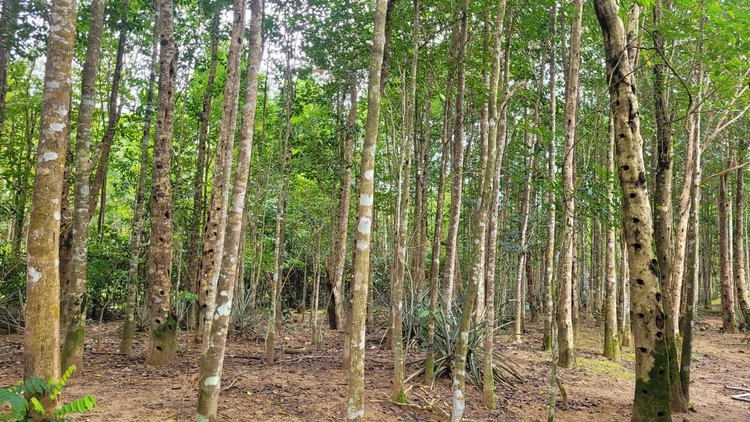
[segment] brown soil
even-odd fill
[[[347,392],[346,377],[341,364],[342,334],[325,330],[325,342],[317,348],[311,342],[308,322],[288,324],[283,333],[285,353],[280,354],[280,361],[270,366],[263,361],[263,341],[238,335],[229,342],[224,368],[219,416],[226,421],[335,421],[343,419]],[[97,409],[80,420],[104,421],[192,421],[197,394],[198,350],[187,333],[181,333],[179,363],[159,369],[145,365],[143,356],[128,357],[117,354],[119,322],[88,326],[86,365],[69,384],[64,398],[92,394],[98,401]],[[724,385],[750,388],[750,346],[741,343],[743,336],[722,334],[718,318],[706,317],[697,324],[691,397],[696,412],[675,416],[674,421],[750,421],[750,403],[732,400]],[[556,415],[557,421],[629,421],[633,387],[633,351],[626,349],[622,363],[607,362],[600,354],[601,330],[585,320],[579,331],[579,359],[577,368],[559,371],[571,408],[563,410],[558,396]],[[529,328],[523,344],[515,346],[507,336],[500,336],[497,346],[507,358],[516,362],[524,371],[525,382],[515,390],[498,388],[498,409],[489,412],[481,404],[481,393],[472,387],[468,395],[466,417],[475,420],[546,421],[549,392],[550,354],[537,351],[541,338],[540,328],[536,325]],[[443,420],[436,412],[389,403],[391,367],[390,354],[380,343],[382,332],[369,333],[366,363],[366,414],[369,421],[422,421]],[[11,385],[22,377],[22,338],[17,335],[0,336],[0,385]],[[450,385],[447,379],[438,380],[432,388],[422,387],[418,378],[407,393],[410,404],[423,407],[431,400],[442,410],[449,410]],[[139,333],[133,350],[143,351],[146,344],[145,333]]]

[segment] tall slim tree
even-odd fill
[[[196,419],[212,421],[217,419],[218,400],[221,389],[221,379],[230,315],[237,276],[238,261],[244,258],[240,248],[244,213],[247,204],[246,200],[257,105],[259,71],[262,56],[261,33],[263,13],[261,0],[251,0],[250,8],[251,12],[248,65],[245,99],[242,111],[241,138],[238,148],[237,166],[228,217],[226,243],[222,260],[220,277],[217,285],[216,310],[213,319],[208,347],[201,359],[201,374]],[[244,26],[246,0],[234,0],[234,23]],[[239,89],[239,84],[234,88]]]
[[[151,229],[147,275],[149,308],[149,329],[150,337],[147,363],[157,366],[173,362],[176,358],[176,319],[171,315],[172,289],[171,273],[172,267],[172,213],[170,177],[172,150],[177,59],[177,48],[174,36],[174,7],[173,0],[157,0],[157,22],[160,46],[158,90],[152,176],[151,203]]]
[[[550,100],[550,144],[548,148],[548,182],[551,186],[547,190],[547,233],[545,257],[544,286],[544,309],[545,313],[542,349],[547,351],[552,349],[552,333],[554,321],[553,287],[554,269],[556,218],[556,199],[555,190],[552,185],[555,183],[557,175],[556,160],[556,78],[557,71],[556,60],[556,42],[555,38],[557,11],[556,2],[550,9],[550,36],[549,40],[550,48],[549,70],[550,74],[549,82]]]
[[[370,272],[370,260],[373,214],[375,157],[380,113],[381,85],[381,68],[383,61],[387,0],[377,0],[375,13],[372,48],[369,66],[367,115],[358,183],[359,198],[357,206],[357,231],[355,235],[355,252],[353,266],[351,328],[351,344],[348,387],[347,421],[364,421],[364,371],[366,311]]]
[[[149,150],[151,126],[156,75],[156,67],[159,59],[158,26],[155,18],[154,23],[150,69],[143,123],[143,130],[141,138],[140,161],[138,183],[136,193],[132,227],[130,237],[130,253],[125,318],[120,346],[120,352],[126,354],[131,352],[135,327],[135,310],[137,303],[137,290],[142,236],[144,231],[145,219],[144,213],[146,198],[146,183],[149,161]]]
[[[614,160],[615,148],[615,137],[613,121],[610,115],[608,134],[607,163],[607,193],[608,203],[606,228],[605,273],[605,284],[606,298],[605,302],[604,356],[614,360],[620,360],[620,347],[617,332],[618,325],[617,318],[617,285],[616,262],[616,229],[614,225],[614,178],[615,164]]]
[[[628,47],[624,25],[618,14],[618,6],[614,0],[595,0],[595,10],[603,35],[611,109],[614,130],[618,171],[622,194],[622,213],[623,229],[626,240],[630,275],[634,280],[632,287],[636,385],[632,421],[671,421],[669,366],[664,333],[664,315],[657,260],[653,250],[654,240],[651,209],[646,184],[638,101],[634,85],[635,81],[630,62],[622,59]]]
[[[446,262],[444,269],[443,296],[443,312],[448,315],[452,314],[453,301],[458,263],[458,232],[460,223],[463,185],[464,133],[465,124],[464,119],[465,65],[465,61],[468,33],[468,0],[463,0],[461,8],[460,24],[456,33],[457,47],[455,60],[457,75],[455,105],[455,121],[453,127],[451,146],[451,193],[450,216],[448,228],[448,236],[446,250]]]
[[[577,115],[580,65],[582,11],[583,0],[573,0],[573,21],[571,30],[569,63],[566,81],[566,92],[564,122],[565,132],[565,142],[563,162],[563,193],[564,219],[561,248],[559,289],[558,320],[559,366],[566,368],[573,368],[576,364],[573,318],[574,292],[573,272],[575,241],[575,180],[574,171],[575,163]]]
[[[4,0],[0,14],[0,52],[0,133],[1,135],[5,117],[6,98],[7,90],[7,67],[9,62],[11,49],[14,44],[19,8],[18,0]],[[0,141],[0,151],[2,148],[4,142]]]
[[[84,65],[76,138],[74,204],[72,231],[72,245],[71,276],[72,284],[66,291],[67,297],[64,301],[67,307],[67,329],[61,357],[63,370],[72,364],[82,367],[85,329],[86,309],[87,256],[89,231],[89,204],[90,148],[93,112],[95,107],[95,86],[101,47],[101,37],[103,28],[105,0],[94,0],[91,4],[91,16],[87,43],[86,58]]]
[[[62,186],[66,152],[69,144],[69,119],[71,95],[72,60],[76,25],[76,2],[72,0],[54,0],[51,4],[49,19],[50,32],[47,41],[47,54],[42,101],[40,130],[36,156],[35,173],[27,241],[27,255],[24,348],[24,378],[58,379],[60,373],[59,299],[60,283],[58,263]],[[49,415],[58,403],[45,394],[38,394],[37,399]],[[39,414],[35,409],[30,409],[33,420],[44,420],[45,416]]]
[[[230,179],[233,155],[233,149],[238,109],[240,70],[240,59],[244,26],[244,10],[242,19],[238,19],[237,1],[235,1],[234,17],[230,37],[229,52],[227,58],[226,78],[217,146],[211,197],[204,232],[204,239],[199,281],[199,316],[197,322],[196,339],[203,339],[203,349],[208,347],[207,340],[215,308],[216,285],[219,277],[224,248],[226,221],[228,209]]]
[[[203,104],[199,122],[198,139],[196,163],[196,171],[193,181],[193,205],[189,230],[187,256],[188,266],[187,283],[189,291],[198,294],[199,290],[198,283],[201,260],[199,256],[199,251],[201,247],[201,226],[204,208],[204,179],[207,165],[206,154],[209,125],[209,119],[213,101],[214,84],[218,60],[218,37],[219,15],[217,12],[212,19],[209,31],[210,35],[210,52],[211,56],[208,74],[203,99]],[[188,326],[195,329],[200,310],[196,304],[188,315]]]

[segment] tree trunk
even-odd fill
[[[447,315],[452,315],[453,298],[458,261],[458,232],[460,223],[463,182],[463,175],[464,111],[463,107],[465,84],[465,61],[468,30],[467,0],[462,3],[462,16],[456,39],[458,44],[456,57],[457,75],[457,88],[455,102],[455,122],[451,146],[451,195],[450,214],[446,252],[446,263],[444,267],[444,279],[442,300],[443,304],[443,312]]]
[[[523,282],[527,256],[527,241],[531,203],[531,195],[533,176],[533,168],[535,165],[534,153],[536,137],[531,135],[530,140],[527,144],[529,160],[526,166],[527,176],[522,200],[521,213],[521,224],[519,232],[519,243],[520,251],[517,271],[516,288],[515,342],[520,344],[521,340],[523,319],[523,311],[525,307],[526,300],[525,299]],[[528,282],[530,286],[532,278],[530,278],[527,273]],[[529,289],[529,297],[531,298],[531,290]],[[528,303],[533,303],[530,299]]]
[[[237,164],[231,201],[227,221],[227,230],[219,280],[217,286],[216,306],[207,348],[201,359],[201,370],[196,420],[217,421],[217,411],[221,386],[221,378],[234,291],[237,278],[238,259],[244,259],[244,252],[240,249],[243,221],[247,204],[247,188],[250,169],[258,91],[258,80],[262,55],[261,34],[263,13],[261,0],[251,0],[251,13],[247,78],[238,151]],[[239,45],[237,49],[241,50],[245,19],[246,0],[234,0],[234,17],[232,34]],[[232,88],[239,92],[239,81],[235,78]]]
[[[344,142],[342,150],[343,158],[340,183],[340,194],[338,204],[336,234],[337,234],[334,246],[333,269],[333,278],[331,286],[331,299],[333,303],[334,317],[329,323],[330,328],[336,330],[344,328],[344,301],[343,294],[344,290],[343,277],[345,265],[348,234],[348,228],[351,188],[353,146],[356,133],[357,87],[355,80],[352,80],[350,88],[350,107],[345,130]]]
[[[606,226],[606,252],[605,256],[606,278],[605,320],[604,339],[604,356],[613,360],[620,360],[620,347],[617,335],[617,285],[616,262],[616,240],[614,210],[612,205],[614,200],[614,182],[615,166],[614,162],[615,136],[613,121],[610,115],[608,135],[607,164],[607,177],[609,181],[607,187],[608,208]]]
[[[635,282],[632,287],[636,363],[635,367],[636,383],[632,421],[670,421],[670,381],[668,376],[669,364],[664,333],[664,315],[657,260],[652,247],[654,241],[651,211],[646,185],[645,171],[638,104],[634,86],[634,78],[629,61],[620,59],[627,49],[625,29],[618,15],[616,2],[612,0],[595,0],[595,10],[603,34],[609,85],[610,103],[615,133],[617,158],[619,165],[618,172],[622,193],[622,211],[623,229],[627,244],[629,271]]]
[[[385,20],[387,0],[377,0],[376,4],[372,50],[369,67],[367,120],[366,121],[358,190],[360,194],[357,207],[357,215],[358,223],[355,238],[356,248],[354,256],[352,286],[352,307],[350,327],[351,331],[351,348],[348,384],[347,421],[362,421],[364,417],[364,369],[365,347],[365,317],[367,300],[371,245],[371,229],[373,214],[375,155],[377,142],[381,92],[380,87],[381,68],[383,60]]]
[[[420,32],[419,25],[420,16],[419,1],[414,0],[414,17],[412,31],[412,44],[411,71],[408,89],[408,93],[405,93],[406,103],[404,120],[405,144],[401,148],[403,152],[403,170],[400,189],[400,205],[399,220],[396,229],[396,240],[397,244],[395,250],[396,271],[391,290],[391,320],[392,346],[394,361],[394,375],[392,389],[392,399],[402,403],[406,403],[406,394],[404,386],[405,370],[404,366],[403,323],[403,303],[404,283],[406,276],[407,256],[406,252],[409,215],[410,183],[411,177],[411,164],[413,152],[416,142],[416,133],[415,128],[417,71],[418,61]]]
[[[552,350],[552,335],[554,320],[553,287],[555,250],[556,214],[556,196],[553,187],[557,177],[556,158],[556,76],[557,72],[556,63],[556,27],[557,7],[555,3],[550,10],[550,34],[549,43],[550,52],[549,69],[550,77],[549,81],[550,101],[550,130],[551,136],[548,151],[548,182],[551,186],[547,191],[547,234],[545,256],[544,289],[545,313],[542,350],[547,351]]]
[[[141,144],[140,165],[138,183],[136,193],[133,223],[130,236],[130,255],[125,318],[120,346],[120,352],[129,355],[131,351],[135,326],[135,311],[137,304],[137,293],[141,244],[145,220],[144,216],[146,188],[146,183],[149,161],[149,147],[151,123],[153,111],[154,90],[156,75],[156,68],[158,57],[158,24],[154,21],[154,38],[152,49],[151,61],[146,106],[145,104],[144,123]]]
[[[732,334],[737,332],[737,321],[734,309],[735,308],[734,289],[731,277],[731,262],[729,254],[730,243],[728,230],[729,216],[728,186],[728,174],[723,174],[720,178],[718,213],[719,264],[719,269],[721,284],[722,325],[725,331]]]
[[[236,0],[227,61],[227,71],[216,152],[216,164],[214,170],[210,203],[204,231],[204,239],[199,281],[199,315],[195,339],[203,339],[203,349],[208,348],[207,337],[211,331],[212,315],[214,315],[216,296],[216,287],[221,269],[221,262],[224,252],[225,231],[228,208],[230,178],[233,156],[233,149],[237,120],[240,77],[240,59],[244,29],[244,13],[237,10],[238,5]]]
[[[60,374],[59,298],[60,282],[58,265],[61,199],[65,159],[69,141],[69,125],[68,118],[71,94],[71,70],[76,24],[76,2],[68,0],[55,0],[51,2],[50,16],[50,31],[47,41],[47,55],[42,99],[40,133],[37,149],[31,211],[27,241],[27,274],[24,335],[24,378],[58,379]],[[57,408],[57,401],[43,394],[36,396],[48,415]],[[30,415],[33,420],[46,420],[45,416],[32,409]]]
[[[158,27],[160,43],[159,76],[152,176],[151,207],[151,230],[147,278],[149,291],[150,342],[146,363],[158,366],[174,362],[176,358],[176,321],[172,313],[171,303],[172,295],[171,271],[172,263],[172,214],[170,172],[172,150],[177,58],[177,50],[174,37],[174,9],[173,0],[157,0]]]
[[[739,307],[744,315],[745,324],[750,323],[750,293],[748,289],[745,270],[745,261],[744,210],[744,168],[740,167],[736,172],[736,181],[734,223],[734,235],[733,239],[734,247],[734,274]],[[737,150],[737,162],[744,162],[746,153],[746,141],[741,136]]]
[[[91,5],[91,16],[87,43],[86,58],[84,65],[76,138],[75,161],[76,171],[74,193],[74,207],[72,227],[72,258],[70,262],[70,279],[75,281],[66,289],[65,303],[67,307],[66,334],[61,356],[62,370],[73,364],[82,369],[85,328],[87,295],[86,295],[89,209],[88,204],[89,198],[90,150],[92,118],[95,106],[95,86],[101,47],[101,37],[103,28],[105,0],[94,0]]]
[[[19,10],[18,0],[5,0],[2,5],[2,9],[0,17],[0,33],[3,37],[0,41],[0,133],[1,135],[4,122],[6,102],[7,84],[7,66],[9,61],[10,51],[15,43],[15,35]],[[0,150],[2,150],[2,141],[0,141]]]
[[[124,19],[120,29],[115,67],[112,78],[112,83],[108,106],[108,113],[107,128],[103,139],[101,143],[96,149],[100,150],[95,174],[91,186],[89,200],[89,221],[97,210],[97,201],[101,201],[100,211],[103,215],[106,196],[106,188],[107,170],[110,153],[120,115],[120,109],[118,105],[119,88],[121,80],[128,28]],[[126,17],[128,1],[121,3]],[[102,235],[103,229],[100,221],[98,230]],[[101,198],[98,197],[101,191]]]
[[[206,158],[206,145],[209,126],[209,118],[211,110],[218,57],[218,37],[219,15],[216,12],[209,29],[211,36],[210,44],[211,58],[203,99],[203,106],[199,121],[199,127],[196,166],[196,171],[193,182],[193,204],[189,230],[187,255],[188,265],[188,275],[187,290],[198,295],[200,291],[198,284],[201,260],[198,254],[201,247],[201,223],[203,219],[204,206],[203,183],[207,165]],[[191,306],[188,316],[188,328],[195,328],[200,314],[198,302]]]
[[[563,168],[564,219],[561,249],[559,291],[558,320],[559,366],[566,368],[576,367],[576,359],[573,326],[573,267],[575,243],[575,189],[574,166],[578,97],[581,40],[582,0],[574,0],[573,6],[574,12],[571,34],[569,73],[566,79],[565,121],[565,142]]]

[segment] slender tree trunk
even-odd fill
[[[139,261],[141,249],[141,242],[145,223],[144,213],[146,197],[146,183],[149,161],[149,146],[156,74],[156,68],[158,57],[158,24],[154,21],[154,40],[152,48],[150,71],[144,117],[144,123],[141,141],[140,166],[133,221],[130,237],[130,254],[125,318],[120,346],[120,352],[129,355],[131,351],[135,326],[135,311],[137,304],[137,293],[139,269]]]
[[[559,365],[565,368],[575,367],[576,359],[573,326],[573,272],[575,241],[575,189],[574,164],[577,116],[581,39],[582,0],[574,0],[573,6],[574,12],[571,36],[569,71],[566,87],[565,116],[565,142],[563,168],[564,219],[561,250],[559,290],[558,321]]]
[[[89,215],[88,205],[89,197],[90,149],[92,120],[95,104],[95,86],[101,47],[101,37],[103,28],[105,0],[94,0],[91,5],[91,14],[83,76],[76,137],[75,162],[76,171],[74,193],[74,207],[72,229],[72,258],[70,262],[70,278],[75,281],[66,290],[67,321],[66,334],[61,356],[62,370],[73,364],[82,369],[87,297],[86,290],[87,274],[88,229]]]
[[[4,0],[2,6],[0,18],[0,34],[2,37],[0,40],[0,138],[6,139],[1,136],[4,123],[7,88],[7,68],[9,61],[10,51],[15,43],[15,35],[19,10],[18,0]],[[0,152],[4,144],[0,139]]]
[[[381,83],[380,77],[385,39],[385,28],[387,0],[377,0],[376,4],[372,50],[369,67],[367,120],[366,121],[358,190],[360,194],[357,207],[357,215],[358,223],[355,238],[356,249],[354,255],[352,284],[351,347],[348,387],[347,421],[362,421],[364,417],[364,369],[365,347],[365,318],[368,287],[368,281],[370,274],[371,231],[373,213],[375,156],[378,133],[378,127],[380,111]]]
[[[604,338],[604,356],[614,360],[620,360],[620,347],[617,335],[617,285],[616,262],[616,240],[614,212],[613,206],[609,205],[607,215],[606,230],[606,251],[605,256],[606,278],[605,321]],[[607,164],[607,196],[609,204],[613,204],[614,198],[614,185],[615,165],[614,161],[615,145],[615,135],[612,117],[610,116],[608,135]]]
[[[745,252],[744,219],[745,215],[744,200],[744,168],[740,167],[736,172],[735,210],[734,217],[734,236],[733,240],[734,246],[734,274],[739,307],[744,315],[744,319],[746,324],[750,323],[750,293],[748,289],[745,270]],[[746,141],[741,136],[737,150],[737,162],[744,162],[746,153]]]
[[[727,333],[737,333],[737,321],[735,313],[734,289],[730,273],[731,263],[729,253],[730,243],[728,230],[729,216],[728,183],[728,174],[723,174],[720,178],[718,212],[719,264],[721,287],[722,326]]]
[[[456,281],[456,275],[458,264],[458,233],[460,222],[463,182],[463,175],[464,111],[463,107],[465,84],[465,61],[468,32],[468,1],[464,0],[462,4],[460,24],[457,36],[458,41],[456,62],[457,70],[457,88],[455,102],[455,124],[452,136],[451,151],[451,197],[450,214],[446,252],[446,263],[444,267],[443,302],[443,312],[447,315],[452,315],[453,297]]]
[[[214,315],[216,296],[216,287],[221,269],[221,261],[224,254],[224,245],[229,196],[229,190],[233,153],[233,147],[237,120],[240,79],[240,59],[244,29],[244,11],[238,11],[238,0],[234,0],[234,14],[230,37],[229,53],[227,59],[227,71],[216,152],[216,163],[213,177],[211,197],[204,232],[204,238],[198,283],[199,289],[199,313],[196,340],[203,339],[203,349],[208,348],[207,337],[211,331],[212,315]]]
[[[482,171],[481,192],[480,190],[471,236],[473,246],[471,268],[469,279],[464,296],[453,359],[452,407],[450,420],[458,422],[462,420],[465,406],[465,394],[466,370],[469,334],[475,302],[480,283],[486,283],[486,251],[490,205],[492,201],[493,183],[496,172],[496,164],[498,157],[498,125],[496,116],[504,114],[497,111],[497,88],[499,84],[502,23],[504,19],[505,2],[501,0],[498,5],[493,43],[489,106],[488,113],[492,121],[489,125],[487,156]],[[490,408],[494,407],[493,381],[488,377],[484,377],[483,402]],[[485,340],[485,355],[484,368],[492,367],[491,353],[487,353],[487,347],[492,348],[493,336]],[[462,97],[463,73],[463,63],[459,68],[459,96]],[[463,41],[468,24],[468,16],[464,15],[461,31]],[[463,6],[464,14],[468,6],[467,1]],[[501,108],[505,106],[504,101]]]
[[[151,228],[147,280],[149,291],[150,340],[147,363],[158,366],[164,364],[172,363],[176,358],[176,321],[171,310],[172,286],[171,280],[172,258],[172,215],[170,175],[173,133],[177,56],[177,50],[174,37],[174,9],[173,0],[157,0],[158,27],[160,43],[159,76],[152,176],[151,207]]]
[[[47,41],[47,56],[42,97],[40,132],[37,149],[32,201],[27,241],[27,270],[24,339],[24,378],[58,379],[60,373],[59,299],[60,282],[57,264],[59,248],[61,198],[65,160],[69,142],[69,125],[68,118],[71,94],[71,70],[76,24],[76,2],[69,0],[55,0],[51,2],[50,16],[50,31]],[[57,406],[57,401],[45,395],[36,395],[47,414],[51,414]],[[46,420],[45,416],[31,409],[30,415],[33,420]]]
[[[200,229],[203,215],[203,180],[207,170],[206,153],[206,146],[213,95],[218,57],[218,36],[219,16],[217,12],[212,20],[209,31],[211,35],[210,45],[211,59],[203,99],[203,106],[199,122],[199,129],[197,150],[196,169],[193,182],[193,205],[188,236],[189,236],[187,253],[188,265],[188,291],[199,295],[199,281],[201,260],[199,256],[199,251],[201,247],[201,233]],[[192,305],[188,315],[188,327],[195,328],[200,315],[198,303]]]
[[[336,234],[336,240],[334,245],[333,276],[331,287],[331,299],[333,303],[334,317],[329,323],[330,329],[340,329],[344,327],[344,300],[343,296],[344,288],[344,271],[347,247],[349,214],[351,189],[353,146],[356,133],[357,86],[353,79],[350,86],[350,107],[346,125],[342,151],[343,157],[340,184],[340,194],[338,204]]]
[[[542,350],[547,351],[552,349],[552,335],[554,320],[553,288],[555,249],[556,215],[556,200],[555,189],[550,187],[547,192],[547,233],[545,257],[544,288],[545,314]],[[550,37],[549,41],[550,49],[549,71],[550,75],[549,83],[550,99],[550,130],[551,136],[548,151],[548,182],[552,187],[557,179],[556,156],[556,76],[557,72],[556,63],[556,26],[557,8],[556,3],[550,8]]]
[[[619,330],[618,335],[621,347],[627,347],[631,346],[632,340],[631,305],[631,283],[628,259],[628,250],[624,230],[621,230],[620,240],[621,260],[621,283],[620,288],[621,296],[621,315],[619,315]]]
[[[312,343],[317,346],[318,342],[318,316],[319,296],[321,272],[320,266],[321,248],[321,240],[322,230],[319,230],[317,236],[315,259],[314,284],[312,293],[311,316],[310,320],[311,324],[312,339]]]
[[[621,56],[626,53],[627,46],[625,30],[614,0],[595,0],[595,10],[603,34],[609,85],[610,103],[614,126],[617,159],[619,164],[618,172],[622,191],[622,216],[630,273],[635,280],[632,287],[635,345],[635,368],[636,382],[632,421],[670,421],[670,381],[668,375],[669,365],[664,334],[664,316],[657,261],[652,246],[654,242],[651,209],[647,192],[638,106],[631,65],[628,60],[621,60]]]
[[[516,298],[515,333],[515,340],[517,344],[521,342],[523,318],[522,313],[525,307],[525,299],[523,281],[527,255],[527,241],[531,203],[531,195],[533,176],[533,168],[535,165],[534,153],[536,137],[531,135],[530,140],[527,144],[529,160],[526,167],[527,174],[521,208],[521,224],[519,232],[519,243],[520,251],[517,271],[516,288]],[[531,299],[531,291],[529,291],[529,296]],[[528,279],[533,281],[533,278]]]
[[[128,28],[126,23],[127,6],[130,0],[122,1],[125,19],[121,25],[118,42],[118,46],[116,59],[108,105],[108,113],[107,128],[103,139],[101,143],[98,147],[100,151],[97,165],[93,180],[91,184],[89,200],[89,221],[97,210],[97,202],[101,201],[100,212],[104,212],[104,206],[106,199],[106,183],[109,157],[121,111],[118,106],[119,88],[121,80],[124,58]],[[101,223],[99,228],[100,236],[104,232]],[[101,198],[98,196],[101,192]]]
[[[696,293],[700,276],[700,222],[699,218],[701,169],[701,147],[700,142],[694,142],[692,146],[694,149],[695,169],[693,173],[690,187],[691,197],[690,220],[688,235],[688,265],[685,282],[685,294],[687,303],[685,315],[682,321],[681,331],[683,336],[680,366],[680,373],[682,393],[685,400],[689,403],[690,395],[690,389],[693,345],[692,338],[693,325],[695,317]],[[700,113],[696,113],[688,117],[695,122],[694,127],[699,128]],[[702,80],[702,69],[699,75],[699,80]],[[699,91],[699,100],[701,95]]]
[[[415,128],[417,71],[418,61],[420,32],[419,25],[420,15],[419,0],[414,0],[414,15],[412,37],[413,45],[411,63],[411,71],[406,101],[404,130],[406,134],[405,143],[402,147],[403,155],[403,173],[401,178],[400,195],[400,208],[398,225],[396,229],[396,240],[397,244],[395,250],[396,272],[391,290],[391,320],[392,346],[394,361],[394,376],[392,388],[392,396],[393,400],[404,403],[406,402],[406,394],[404,386],[405,371],[404,364],[403,331],[403,303],[404,283],[406,276],[407,256],[406,252],[409,215],[409,209],[412,150],[416,143],[416,133]]]
[[[237,165],[227,221],[227,230],[219,280],[217,286],[216,306],[207,348],[201,359],[201,370],[196,420],[217,421],[217,412],[226,344],[238,267],[237,260],[244,259],[244,251],[240,249],[243,221],[247,204],[247,188],[250,169],[258,91],[258,80],[262,55],[261,38],[263,13],[261,0],[251,0],[251,13],[247,78],[238,150]],[[235,0],[234,5],[233,35],[237,36],[237,41],[241,48],[245,19],[246,0]],[[239,92],[239,81],[235,79],[233,88]],[[234,28],[240,28],[236,34]]]

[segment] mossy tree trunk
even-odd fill
[[[132,349],[133,337],[135,329],[135,311],[137,304],[137,293],[141,244],[145,221],[144,215],[146,188],[146,183],[149,161],[149,148],[156,73],[156,66],[158,58],[158,32],[157,23],[154,21],[154,38],[152,49],[150,70],[145,110],[143,131],[141,139],[140,162],[138,185],[136,192],[133,225],[130,235],[130,252],[126,306],[124,323],[120,346],[120,352],[129,355]]]
[[[566,83],[566,93],[564,121],[565,133],[565,141],[563,165],[563,201],[564,213],[560,265],[559,294],[557,321],[558,326],[559,366],[566,368],[576,367],[576,360],[574,334],[574,321],[573,308],[575,304],[574,291],[575,285],[574,281],[575,229],[575,178],[574,174],[579,80],[581,40],[581,28],[583,0],[573,0],[573,21],[571,31],[570,55]]]
[[[636,380],[632,421],[671,421],[669,368],[664,331],[665,325],[658,265],[653,248],[654,242],[651,209],[647,192],[638,102],[634,86],[635,82],[630,62],[622,59],[627,47],[625,28],[618,14],[618,6],[614,0],[595,0],[595,10],[603,34],[610,95],[610,105],[613,118],[618,172],[622,193],[622,211],[623,229],[626,240],[630,274],[634,281],[632,288],[636,366],[635,370]]]
[[[65,158],[69,143],[69,118],[71,95],[71,66],[73,54],[76,23],[76,3],[72,0],[53,0],[49,12],[50,33],[47,39],[47,56],[42,97],[40,130],[36,156],[35,173],[27,241],[27,271],[24,338],[24,378],[58,379],[60,374],[60,340],[59,299],[60,283],[58,263],[61,202]],[[37,397],[48,414],[57,407],[57,402],[43,395]],[[45,420],[44,416],[32,410],[30,415],[33,420]]]
[[[149,309],[149,331],[150,335],[149,348],[146,362],[157,366],[174,362],[176,358],[176,321],[171,311],[172,286],[171,279],[172,255],[172,215],[170,174],[172,150],[177,58],[177,50],[174,37],[174,7],[173,0],[157,0],[157,21],[160,47],[158,93],[157,102],[151,194],[151,230],[147,274]]]
[[[73,283],[67,288],[64,303],[66,307],[66,334],[61,357],[62,371],[72,364],[82,369],[87,298],[86,290],[87,274],[87,258],[89,234],[88,225],[90,216],[88,207],[89,203],[90,152],[92,121],[95,104],[95,86],[101,48],[101,37],[103,28],[105,0],[94,0],[91,4],[91,13],[83,75],[76,136],[75,163],[74,207],[72,223],[72,258],[70,262],[70,277]]]
[[[351,345],[348,384],[347,421],[364,421],[364,374],[366,313],[370,271],[371,233],[373,214],[375,157],[378,134],[378,126],[380,114],[381,84],[381,69],[383,62],[387,0],[376,0],[372,50],[369,67],[367,114],[358,186],[359,196],[357,207],[357,231],[355,235],[355,248],[352,283],[352,307],[350,327],[351,333]]]
[[[217,421],[217,411],[221,386],[221,378],[234,291],[237,278],[238,260],[244,260],[244,251],[240,247],[243,234],[242,228],[247,202],[247,188],[250,169],[258,91],[258,80],[262,55],[261,32],[263,13],[261,0],[251,0],[250,8],[251,12],[248,66],[245,98],[242,110],[242,120],[236,170],[228,217],[224,252],[221,265],[221,271],[217,286],[216,307],[207,348],[201,359],[201,370],[196,420]],[[233,32],[239,42],[243,36],[246,4],[246,0],[235,0]],[[235,83],[235,88],[239,90],[239,85]],[[234,28],[239,28],[236,34]]]

